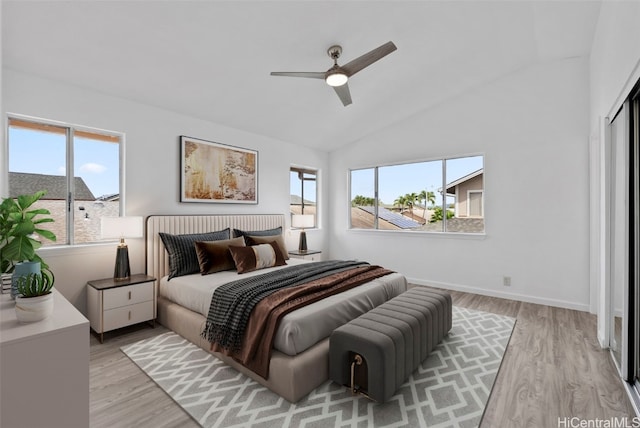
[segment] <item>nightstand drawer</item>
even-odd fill
[[[154,315],[153,300],[145,302],[104,311],[104,318],[103,331],[107,331],[153,319]]]
[[[139,303],[153,300],[154,296],[154,289],[153,291],[154,282],[153,281],[146,283],[120,287],[109,289],[103,291],[103,309],[106,311],[114,308],[118,308],[124,306],[133,305]]]

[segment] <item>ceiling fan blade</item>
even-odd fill
[[[366,67],[377,61],[396,50],[397,48],[394,43],[390,41],[371,51],[351,61],[345,65],[340,67],[346,72],[349,77]]]
[[[348,106],[348,105],[352,104],[352,101],[348,85],[346,82],[344,85],[338,86],[333,87],[336,93],[342,102],[344,106]]]
[[[323,79],[324,81],[325,77],[325,72],[272,72],[270,74],[273,76],[298,77],[309,78]]]

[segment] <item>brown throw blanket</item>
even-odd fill
[[[252,312],[244,335],[241,349],[236,352],[229,351],[212,342],[211,350],[230,356],[263,378],[268,379],[269,365],[276,329],[283,316],[292,311],[315,302],[321,299],[347,290],[393,272],[378,266],[366,265],[333,274],[301,285],[283,289],[270,295],[257,304]]]

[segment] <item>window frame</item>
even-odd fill
[[[486,221],[484,224],[484,228],[482,232],[457,232],[447,231],[446,226],[447,220],[445,214],[443,217],[443,231],[415,230],[393,230],[379,229],[378,215],[379,185],[378,169],[384,167],[406,165],[438,161],[442,162],[442,185],[441,189],[446,189],[447,183],[446,176],[447,172],[447,168],[446,164],[448,160],[476,157],[482,157],[483,180],[482,199],[482,218],[484,219],[485,212],[486,170],[485,171],[486,159],[486,154],[481,152],[430,158],[420,158],[409,161],[402,161],[359,166],[348,169],[347,214],[347,231],[355,233],[381,233],[386,234],[391,233],[420,236],[434,236],[456,238],[456,237],[476,239],[484,239],[487,233]],[[351,206],[352,198],[352,171],[373,169],[374,173],[374,197],[375,201],[374,212],[374,228],[354,228],[352,224]],[[446,190],[444,190],[441,207],[446,213],[447,203]],[[456,198],[456,208],[458,203],[458,198]]]
[[[314,226],[306,229],[319,229],[319,221],[320,213],[318,208],[319,206],[319,176],[320,172],[319,169],[308,167],[304,167],[296,165],[291,165],[289,169],[289,186],[291,189],[291,174],[295,172],[305,174],[312,174],[316,177],[313,179],[309,179],[299,178],[301,187],[301,214],[304,214],[304,181],[315,181],[315,205]],[[290,209],[290,222],[292,214]]]
[[[67,186],[67,191],[65,223],[65,231],[68,239],[64,243],[56,242],[52,245],[43,246],[40,250],[93,246],[99,246],[115,241],[110,240],[74,243],[75,235],[74,223],[76,216],[74,205],[75,184],[74,179],[75,174],[74,157],[74,147],[76,134],[80,138],[91,138],[91,136],[103,136],[105,141],[116,139],[119,146],[118,155],[119,207],[118,216],[125,216],[126,199],[124,182],[125,178],[125,133],[55,120],[7,112],[5,129],[6,143],[5,170],[7,183],[10,170],[9,163],[10,140],[9,135],[12,122],[30,123],[34,127],[21,127],[23,128],[36,130],[40,127],[45,128],[49,126],[61,128],[65,128],[65,152],[66,170],[65,175]],[[7,191],[11,190],[7,184]],[[101,138],[93,138],[99,140]]]

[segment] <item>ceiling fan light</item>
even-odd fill
[[[342,72],[338,71],[336,71],[336,72],[328,74],[327,75],[325,79],[326,83],[330,86],[335,87],[341,86],[347,83],[348,77],[347,75]]]

